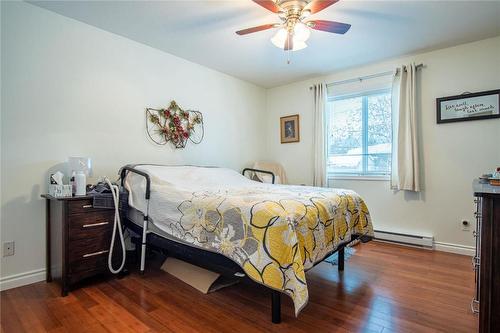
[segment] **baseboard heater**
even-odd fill
[[[376,240],[394,243],[419,247],[429,249],[433,249],[433,237],[414,235],[398,233],[391,232],[378,230],[374,230]]]

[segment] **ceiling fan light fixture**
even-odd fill
[[[297,22],[294,27],[294,40],[295,38],[298,40],[304,42],[308,40],[311,34],[310,28],[305,24],[301,22]]]
[[[271,42],[276,46],[282,49],[285,42],[287,33],[286,29],[282,28],[281,27],[271,39]]]
[[[303,19],[304,19],[310,16],[311,15],[311,11],[308,9],[304,9],[301,14],[300,18]]]
[[[282,28],[278,30],[278,32],[271,38],[271,42],[277,47],[281,49],[285,49],[285,44],[287,37],[288,31],[284,28]],[[303,49],[307,47],[307,45],[304,40],[302,40],[298,39],[294,34],[293,39],[293,47],[292,51],[297,51]]]
[[[295,41],[293,46],[294,46],[292,51],[296,51],[304,49],[308,46],[307,45],[304,41],[297,41],[296,43]]]

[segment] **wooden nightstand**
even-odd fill
[[[99,209],[93,208],[91,196],[82,196],[63,198],[56,198],[49,195],[42,195],[46,200],[47,274],[46,279],[48,283],[54,280],[60,281],[62,295],[66,296],[70,288],[76,283],[84,279],[95,275],[109,272],[107,263],[113,225],[114,209]]]

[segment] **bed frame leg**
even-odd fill
[[[344,271],[344,261],[345,247],[342,247],[338,252],[338,270],[339,272]]]
[[[280,300],[281,293],[278,291],[272,290],[272,323],[277,324],[281,323],[281,298]]]
[[[143,275],[145,270],[146,249],[147,232],[148,224],[148,217],[144,216],[143,226],[143,230],[141,248],[141,253],[140,270],[140,274]]]

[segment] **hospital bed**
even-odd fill
[[[338,251],[338,271],[344,270],[344,247],[357,238],[366,243],[374,236],[369,213],[363,200],[354,192],[345,190],[268,184],[259,183],[244,177],[244,173],[265,171],[245,168],[242,175],[228,169],[189,166],[128,165],[121,169],[120,174],[122,187],[128,191],[128,208],[121,214],[123,225],[141,236],[140,271],[144,274],[147,248],[154,248],[166,254],[227,276],[244,276],[271,289],[272,323],[281,322],[280,295],[284,293],[293,298],[296,316],[307,303],[308,298],[307,285],[304,273],[334,253]]]

